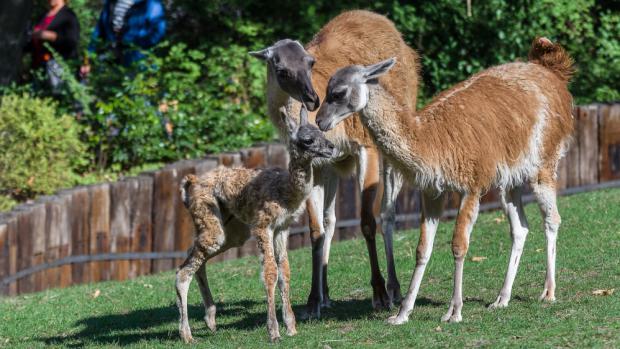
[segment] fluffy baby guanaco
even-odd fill
[[[281,111],[282,122],[287,125],[288,135],[287,139],[290,159],[288,170],[277,168],[260,169],[227,168],[221,167],[201,177],[188,175],[181,184],[181,196],[194,221],[196,236],[188,257],[178,270],[176,276],[177,303],[180,314],[179,336],[186,342],[193,341],[188,321],[187,306],[187,293],[193,274],[197,272],[197,277],[206,312],[205,321],[210,330],[215,331],[215,305],[207,282],[205,261],[233,247],[240,246],[252,236],[256,238],[262,261],[262,277],[267,293],[268,311],[267,326],[271,341],[277,341],[280,337],[275,305],[275,286],[278,281],[283,304],[282,309],[288,336],[296,335],[295,318],[289,299],[289,278],[290,274],[287,254],[288,226],[304,209],[304,204],[313,187],[312,161],[318,158],[330,158],[334,155],[335,147],[316,126],[309,124],[306,109],[302,107],[299,126],[294,119],[287,116],[283,107]]]
[[[391,324],[401,324],[407,321],[419,289],[423,274],[430,257],[446,191],[458,191],[462,196],[452,241],[452,249],[455,262],[453,296],[443,321],[461,322],[463,264],[468,248],[470,234],[478,213],[480,196],[493,187],[500,189],[503,207],[511,225],[512,249],[504,284],[492,308],[507,307],[528,229],[528,224],[521,204],[521,191],[524,184],[530,182],[542,212],[547,243],[547,273],[541,300],[555,301],[555,272],[556,242],[560,219],[556,203],[556,183],[558,162],[567,148],[573,129],[572,98],[567,86],[573,71],[573,60],[562,47],[546,38],[536,38],[531,46],[528,62],[515,62],[492,67],[477,74],[438,95],[419,113],[399,107],[390,93],[377,83],[377,79],[391,69],[396,62],[392,59],[368,66],[348,66],[335,73],[328,84],[326,97],[315,119],[324,132],[357,112],[384,155],[404,176],[423,191],[423,215],[416,265],[408,292],[397,315],[388,319]]]

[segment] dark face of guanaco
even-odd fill
[[[294,99],[302,103],[308,110],[313,111],[319,107],[320,103],[319,97],[312,85],[312,70],[315,60],[304,48],[299,42],[288,39],[277,41],[274,45],[259,51],[248,52],[249,54],[267,62],[269,71],[276,77],[279,87]]]

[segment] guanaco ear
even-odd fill
[[[258,58],[265,61],[271,58],[273,54],[273,51],[271,47],[267,47],[267,48],[257,51],[250,51],[249,54],[254,57]]]
[[[308,123],[308,113],[306,108],[304,104],[302,104],[302,106],[300,110],[300,125],[307,125]]]
[[[373,80],[388,72],[392,68],[396,62],[396,58],[393,57],[388,59],[369,66],[365,66],[363,70],[363,75],[366,81]]]
[[[291,139],[295,138],[298,128],[297,122],[293,119],[294,118],[289,117],[288,113],[285,107],[283,106],[279,109],[280,117],[281,119],[283,124],[286,125],[288,133]]]

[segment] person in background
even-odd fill
[[[78,45],[80,32],[80,28],[78,20],[75,14],[66,4],[66,0],[49,0],[49,9],[39,20],[32,30],[31,39],[26,49],[31,51],[32,55],[32,68],[45,67],[52,88],[56,89],[62,81],[60,80],[61,70],[60,65],[56,62],[51,52],[45,47],[44,43],[47,42],[52,48],[56,52],[64,59],[75,59],[78,55]]]
[[[126,66],[141,59],[143,56],[138,49],[149,49],[161,41],[165,34],[166,24],[164,13],[164,7],[161,0],[106,0],[93,34],[88,50],[93,53],[100,46],[107,52],[112,53],[117,62]],[[86,76],[90,71],[90,64],[84,64],[80,70],[82,75]]]

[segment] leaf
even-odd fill
[[[592,291],[592,294],[596,296],[608,296],[613,294],[615,290],[615,289],[611,288],[613,289],[599,289]]]
[[[95,299],[101,295],[101,291],[98,289],[96,289],[91,295],[92,298]]]
[[[481,262],[487,259],[487,257],[481,256],[475,256],[471,258],[471,261],[476,262]]]

